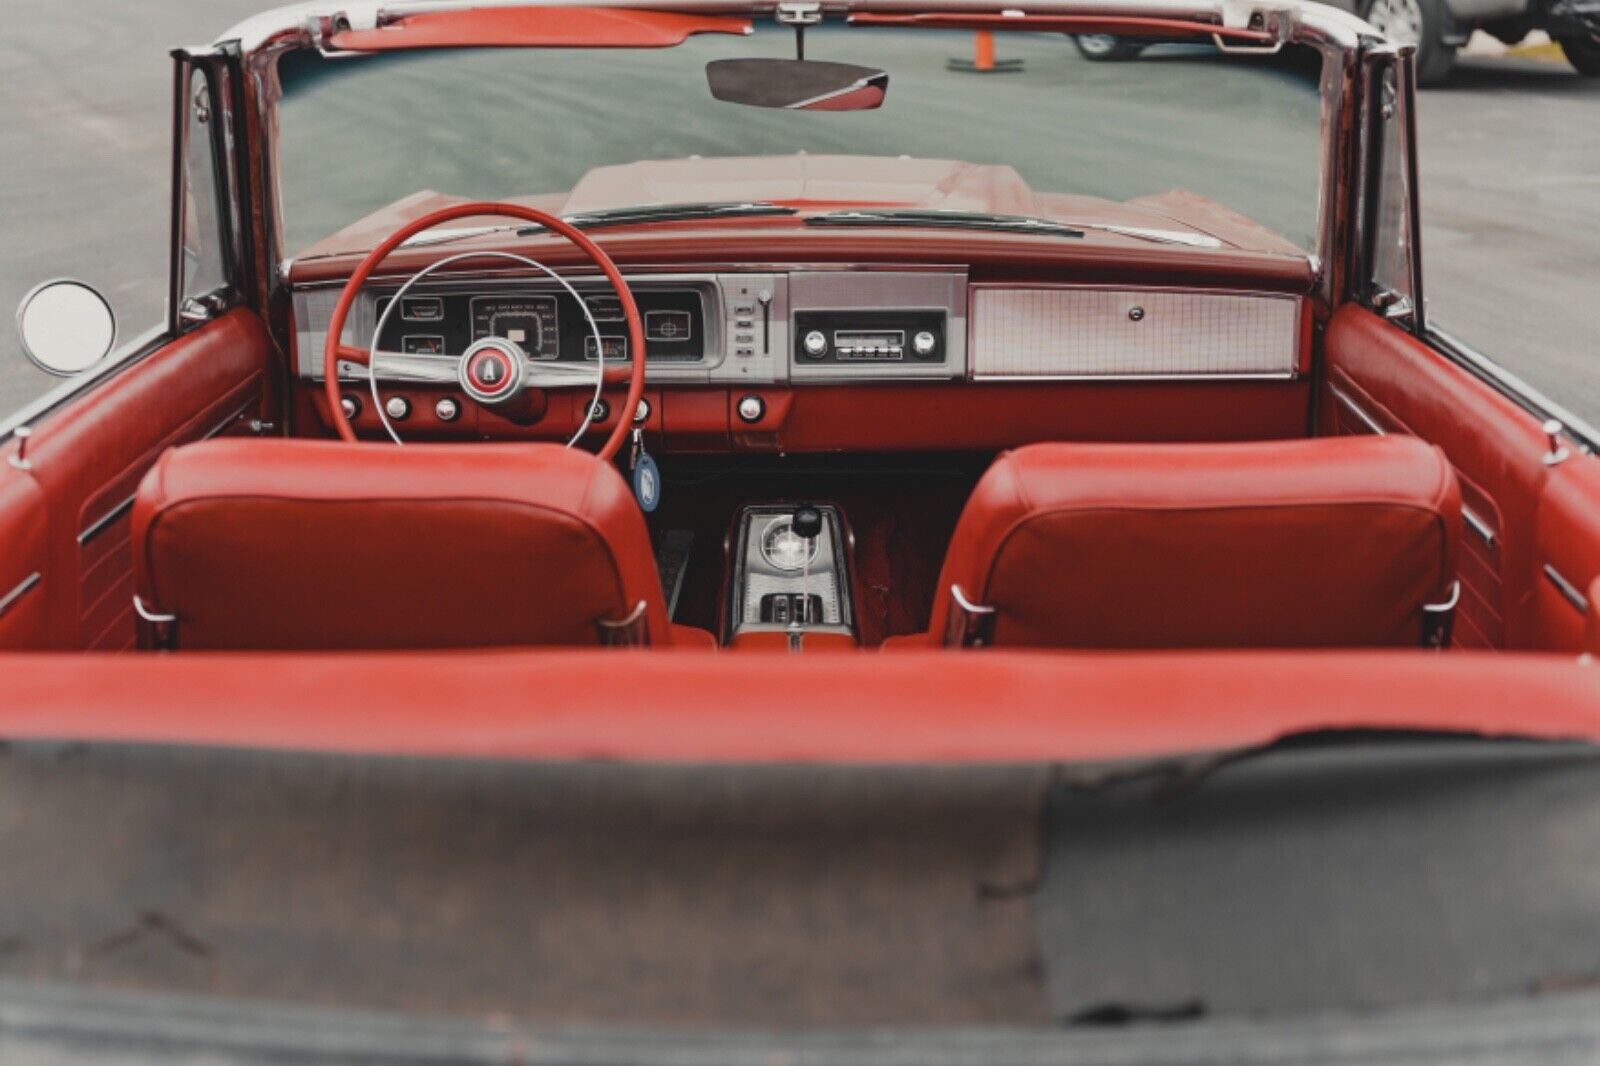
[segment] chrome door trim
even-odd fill
[[[1574,585],[1550,563],[1545,563],[1542,568],[1546,578],[1567,601],[1581,614],[1587,614],[1589,609],[1589,602],[1585,594]]]
[[[1460,509],[1461,516],[1465,525],[1484,542],[1486,546],[1493,548],[1497,545],[1497,536],[1495,531],[1488,522],[1469,507],[1463,504]]]
[[[0,618],[7,613],[30,591],[40,583],[41,579],[40,571],[35,571],[25,578],[2,597],[0,597]]]
[[[1387,432],[1360,404],[1338,385],[1329,381],[1328,386],[1330,392],[1338,402],[1359,419],[1374,435],[1385,436]]]
[[[78,533],[77,540],[80,547],[88,544],[105,532],[120,519],[130,512],[137,497],[136,492],[115,505]]]
[[[1553,417],[1562,423],[1564,435],[1570,438],[1587,454],[1600,453],[1600,429],[1549,398],[1515,374],[1448,332],[1437,327],[1429,327],[1425,341],[1443,356],[1492,387],[1542,422]]]

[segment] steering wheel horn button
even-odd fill
[[[524,357],[520,347],[511,341],[500,338],[485,338],[471,345],[462,356],[459,373],[460,384],[465,392],[480,403],[491,405],[507,401],[519,391],[522,383]]]

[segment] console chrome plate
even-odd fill
[[[819,596],[822,601],[822,623],[801,626],[800,632],[833,632],[855,635],[848,557],[851,547],[850,538],[837,507],[827,504],[815,504],[823,517],[823,529],[816,542],[815,555],[805,573],[773,565],[764,554],[762,544],[772,530],[791,521],[796,504],[750,505],[740,511],[730,546],[733,568],[728,608],[728,632],[730,640],[742,632],[788,632],[792,627],[760,620],[760,599],[767,594],[806,594]]]

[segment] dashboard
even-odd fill
[[[1304,433],[1311,315],[1305,295],[1266,289],[973,280],[965,267],[818,267],[695,273],[631,271],[627,277],[645,324],[649,421],[668,449],[820,450],[1001,447],[1030,439],[1113,439],[1128,432],[1129,417],[1160,419],[1171,439],[1223,439]],[[570,275],[556,281],[507,269],[424,279],[393,304],[404,278],[371,279],[348,315],[344,342],[366,348],[382,320],[381,350],[389,354],[377,379],[412,435],[563,438],[584,422],[580,389],[547,389],[548,403],[521,421],[461,402],[457,358],[474,342],[492,334],[516,342],[532,364],[592,365],[599,350],[608,361],[632,358],[617,296],[602,276]],[[295,361],[302,381],[320,382],[327,326],[342,288],[338,281],[307,281],[292,289]],[[361,367],[339,364],[345,402],[360,433],[379,431]],[[322,390],[309,388],[307,401],[315,410]]]

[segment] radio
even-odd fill
[[[835,363],[941,361],[944,355],[946,314],[942,311],[796,311],[793,316],[796,352],[800,360],[815,363]]]

